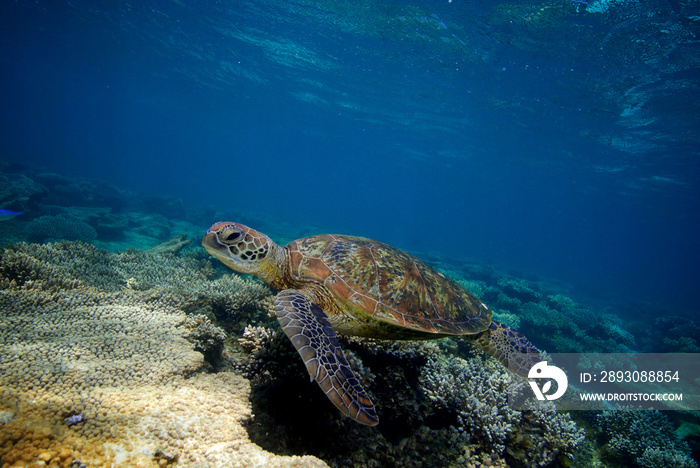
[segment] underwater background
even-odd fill
[[[468,394],[477,394],[483,382],[464,383],[467,375],[486,378],[488,373],[460,343],[394,345],[341,342],[356,355],[385,426],[372,433],[339,418],[310,384],[296,356],[275,339],[277,327],[266,314],[273,293],[251,279],[232,276],[198,247],[202,235],[215,221],[238,221],[268,234],[282,245],[295,238],[327,232],[369,237],[409,251],[451,276],[494,309],[497,318],[524,332],[538,346],[550,352],[700,352],[698,265],[700,261],[700,7],[696,1],[569,0],[497,1],[10,1],[0,4],[0,278],[3,331],[0,389],[0,466],[30,466],[43,452],[46,466],[78,464],[128,466],[235,466],[225,450],[234,450],[241,464],[397,466],[697,466],[700,438],[696,412],[577,414],[528,419],[485,396],[480,400],[504,411],[490,420],[453,390],[459,377]],[[111,433],[104,427],[136,428],[136,420],[110,421],[106,384],[84,384],[91,396],[69,404],[52,394],[64,362],[48,361],[34,389],[16,379],[32,348],[12,344],[37,342],[36,328],[19,310],[50,311],[103,327],[93,308],[109,303],[115,318],[139,324],[139,310],[154,310],[153,327],[171,330],[159,338],[144,327],[143,340],[190,339],[156,363],[181,360],[183,368],[154,382],[181,388],[186,375],[195,390],[237,394],[241,410],[231,409],[232,438],[248,442],[198,451],[185,441],[204,430],[160,437],[158,444],[130,447],[144,459],[117,458],[128,449],[85,451]],[[62,443],[22,445],[25,440],[41,440],[23,417],[41,392],[50,404],[30,421],[55,420],[46,432]],[[65,345],[99,342],[99,336],[56,327],[54,338]],[[309,401],[290,415],[278,403],[291,395]],[[127,347],[119,355],[93,353],[97,360],[123,359],[135,351]],[[148,376],[137,372],[122,382],[147,384]],[[153,433],[166,416],[143,425]],[[62,303],[71,294],[82,309]],[[212,422],[218,409],[200,409]],[[188,354],[194,341],[200,357]],[[563,434],[556,442],[541,435]]]

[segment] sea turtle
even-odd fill
[[[255,275],[278,291],[274,305],[278,321],[302,358],[310,375],[339,410],[362,424],[373,426],[379,422],[374,406],[349,366],[336,337],[336,333],[383,339],[431,339],[459,335],[478,335],[477,343],[507,366],[524,375],[539,360],[539,351],[522,335],[503,324],[492,321],[492,311],[482,302],[454,281],[412,255],[383,243],[363,238],[340,235],[317,235],[296,240],[281,248],[266,235],[241,224],[230,222],[218,222],[208,230],[202,241],[203,247],[212,255],[237,272]]]

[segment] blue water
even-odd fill
[[[692,311],[700,310],[697,268],[700,263],[699,191],[700,69],[698,6],[696,2],[552,1],[517,2],[489,1],[228,1],[38,1],[4,1],[0,7],[0,159],[60,173],[109,181],[119,187],[180,198],[187,207],[209,206],[257,214],[281,223],[375,238],[412,251],[482,262],[550,278],[570,286],[573,292],[603,301],[649,301]]]

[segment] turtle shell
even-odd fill
[[[347,320],[355,320],[363,324],[363,332],[358,334],[380,338],[413,338],[473,334],[484,331],[491,324],[492,312],[488,307],[457,283],[412,255],[388,245],[364,238],[336,235],[319,235],[292,241],[287,247],[293,275],[302,283],[323,284],[330,293],[339,309],[335,313],[345,315]]]

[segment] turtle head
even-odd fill
[[[279,256],[283,255],[282,249],[267,236],[242,224],[230,222],[217,222],[206,233],[202,241],[202,245],[208,253],[217,258],[230,268],[240,273],[253,274],[259,277],[264,281],[268,283],[281,273],[279,269]]]

